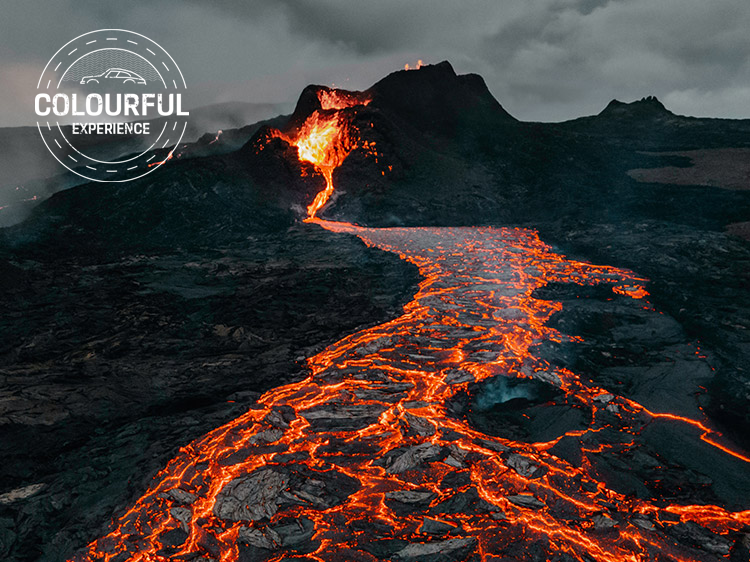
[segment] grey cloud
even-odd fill
[[[481,44],[481,56],[499,61],[494,70],[496,77],[489,82],[497,84],[509,95],[505,105],[518,114],[550,119],[569,117],[598,110],[606,100],[615,97],[628,100],[650,94],[664,97],[677,90],[697,89],[705,92],[704,103],[710,104],[710,92],[714,92],[716,101],[721,100],[723,89],[750,82],[747,66],[750,42],[742,32],[750,23],[750,5],[728,1],[707,3],[696,0],[633,0],[602,3],[590,10],[579,10],[576,2],[559,2],[540,12],[501,28],[494,36],[485,38]],[[718,103],[703,109],[703,114],[721,114],[722,108]],[[547,103],[544,107],[533,107],[540,101]],[[735,110],[727,116],[739,117]]]
[[[361,1],[345,0],[189,0],[140,0],[126,4],[96,0],[63,0],[56,2],[29,0],[4,7],[4,29],[0,39],[0,124],[28,122],[30,105],[24,98],[24,84],[58,47],[80,33],[103,27],[120,27],[146,34],[161,43],[175,56],[188,80],[192,106],[220,101],[293,102],[306,83],[334,83],[343,87],[362,88],[407,62],[451,60],[458,72],[479,72],[502,104],[517,117],[530,120],[559,120],[597,112],[612,98],[629,100],[655,93],[677,112],[719,116],[750,117],[750,100],[743,100],[750,86],[750,4],[745,0],[539,0],[410,1],[400,0]]]

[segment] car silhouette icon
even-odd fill
[[[122,83],[129,83],[145,85],[147,81],[135,72],[119,68],[111,68],[106,71],[98,75],[88,76],[83,77],[80,82],[81,84],[98,83],[102,80],[113,80]]]

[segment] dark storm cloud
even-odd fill
[[[154,38],[172,53],[188,79],[192,105],[232,100],[265,102],[294,101],[306,83],[334,83],[343,87],[364,88],[388,72],[421,58],[430,63],[448,58],[459,72],[482,73],[492,91],[506,108],[521,119],[559,120],[600,111],[611,98],[630,100],[654,93],[678,113],[750,118],[750,2],[743,0],[526,0],[423,1],[283,0],[252,1],[142,0],[126,4],[96,0],[29,1],[5,4],[0,46],[0,124],[32,122],[28,96],[45,61],[65,42],[81,33],[103,27],[128,28]]]
[[[340,0],[276,0],[272,3],[264,1],[238,2],[231,0],[215,0],[212,5],[232,16],[241,18],[247,22],[252,22],[273,12],[281,14],[286,18],[291,33],[300,35],[312,41],[319,41],[342,46],[354,54],[367,55],[392,52],[399,49],[420,47],[425,34],[424,30],[436,23],[429,15],[432,8],[429,3],[383,0],[376,2],[348,2]],[[465,12],[466,8],[454,2],[437,2],[445,12],[447,6],[452,12]],[[193,0],[197,4],[201,4],[200,0]]]

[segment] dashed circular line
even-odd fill
[[[40,134],[47,147],[56,159],[70,171],[91,181],[122,182],[139,178],[155,170],[166,162],[179,144],[186,131],[187,121],[183,118],[172,114],[173,125],[171,130],[176,132],[177,126],[181,121],[183,126],[177,142],[166,158],[148,166],[144,173],[137,176],[120,179],[103,178],[80,172],[85,169],[100,173],[115,174],[119,172],[130,172],[141,167],[137,163],[128,167],[115,165],[136,161],[141,158],[150,163],[157,155],[152,153],[147,159],[146,154],[155,147],[164,133],[168,124],[166,122],[156,139],[149,148],[139,154],[125,160],[109,162],[95,159],[84,154],[69,141],[59,124],[53,129],[49,121],[46,122],[50,137],[54,141],[54,145],[48,143],[41,123],[37,123]],[[76,62],[96,51],[109,50],[105,49],[92,50],[83,48],[84,44],[89,47],[96,44],[99,39],[91,39],[92,34],[105,34],[120,33],[140,37],[152,44],[161,51],[158,55],[153,49],[141,44],[137,52],[121,48],[117,50],[127,51],[149,63],[161,80],[162,85],[166,88],[169,81],[177,94],[185,87],[184,77],[171,55],[157,43],[142,35],[125,30],[110,29],[94,31],[78,36],[59,49],[46,65],[36,87],[41,90],[42,79],[47,72],[57,73],[66,58],[78,53],[89,50],[69,65],[56,82],[59,89],[66,74]],[[65,140],[65,144],[85,159],[81,168],[74,168],[64,163],[69,160],[77,164],[80,160],[71,154],[64,152],[67,148],[58,141],[60,137]],[[139,46],[140,42],[122,37],[105,37],[106,40],[116,42],[121,39],[132,45]],[[163,56],[174,64],[174,68],[162,60],[151,61],[144,56],[146,52],[155,57]],[[45,89],[52,95],[55,91],[52,87],[53,79],[48,78]],[[160,62],[167,75],[163,77],[154,66]],[[87,164],[85,160],[109,166],[102,170],[93,165]],[[168,147],[171,137],[162,143],[161,148]],[[62,153],[58,156],[52,147],[56,146]],[[64,55],[64,49],[74,47]],[[51,65],[59,58],[52,71]],[[181,86],[177,82],[177,77],[180,78]],[[175,78],[169,74],[176,74]]]

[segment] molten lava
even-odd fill
[[[359,143],[345,112],[363,102],[326,92],[320,106],[288,140],[297,147],[300,160],[311,162],[326,179],[326,187],[308,208],[308,220],[332,231],[357,235],[367,244],[397,254],[417,266],[424,280],[400,317],[346,337],[308,360],[310,374],[305,380],[266,392],[246,414],[186,446],[156,477],[152,488],[115,522],[110,533],[90,544],[80,560],[115,562],[176,560],[269,561],[299,559],[319,561],[439,560],[565,560],[609,562],[702,561],[725,559],[732,541],[726,537],[750,526],[750,511],[733,513],[712,505],[674,505],[627,496],[608,487],[588,460],[611,446],[627,447],[653,420],[668,419],[695,432],[695,442],[708,444],[742,464],[750,459],[720,442],[721,436],[704,421],[650,411],[636,402],[594,384],[538,355],[541,342],[572,340],[547,324],[563,304],[533,296],[548,283],[607,284],[618,294],[646,301],[644,281],[629,271],[570,260],[553,252],[532,230],[480,228],[422,228],[370,229],[313,218],[333,192],[332,172]],[[471,384],[494,377],[527,378],[555,386],[588,414],[588,426],[543,444],[485,435],[449,411],[448,404]],[[562,438],[578,439],[581,462],[571,463],[552,453]],[[711,550],[674,538],[669,529],[692,524]],[[611,441],[595,442],[604,433]]]
[[[325,189],[317,195],[307,209],[309,218],[314,218],[318,210],[327,202],[334,190],[333,177],[333,172],[343,161],[351,150],[346,124],[340,122],[337,114],[325,118],[320,112],[314,112],[301,128],[294,144],[297,146],[300,160],[312,163],[319,172],[324,176],[326,183]]]
[[[302,556],[289,532],[307,536],[303,559],[320,561],[380,560],[371,554],[382,543],[395,544],[394,559],[427,560],[408,556],[415,548],[456,549],[456,561],[474,555],[482,561],[505,555],[517,560],[678,561],[717,560],[712,554],[674,541],[667,531],[676,524],[697,524],[717,540],[750,524],[750,512],[733,513],[711,505],[663,505],[620,494],[606,486],[587,462],[575,466],[550,453],[551,443],[527,443],[483,434],[447,410],[447,404],[470,383],[494,377],[531,378],[556,386],[591,413],[588,429],[566,434],[584,439],[604,431],[618,432],[628,440],[659,416],[629,399],[619,397],[536,355],[537,343],[567,338],[546,324],[562,304],[534,298],[535,291],[548,283],[607,284],[633,298],[646,297],[643,280],[624,270],[568,260],[552,251],[530,230],[479,228],[422,228],[372,229],[316,220],[323,228],[359,236],[369,245],[398,254],[418,266],[424,280],[399,319],[350,335],[308,360],[311,374],[306,380],[267,392],[245,415],[187,446],[158,476],[152,488],[116,522],[110,534],[92,543],[82,559],[114,561],[187,560],[202,556],[227,562],[245,559],[278,561]],[[422,530],[428,519],[453,531],[450,539],[432,538]],[[676,422],[692,424],[718,438],[704,423],[674,416]]]
[[[334,190],[333,175],[334,170],[341,165],[350,152],[359,146],[357,135],[349,125],[348,116],[344,115],[341,110],[367,105],[370,100],[358,93],[330,89],[326,90],[320,89],[317,94],[322,109],[314,111],[292,135],[278,134],[287,141],[297,147],[299,160],[312,163],[318,172],[322,174],[326,183],[325,189],[317,194],[312,202],[307,208],[308,220],[313,219],[330,198]]]
[[[167,156],[163,161],[159,161],[147,164],[149,168],[162,165],[173,158],[173,151],[170,151]]]
[[[347,108],[355,107],[360,105],[365,106],[370,103],[370,99],[361,93],[332,89],[322,89],[317,92],[317,96],[323,110],[339,110]]]

